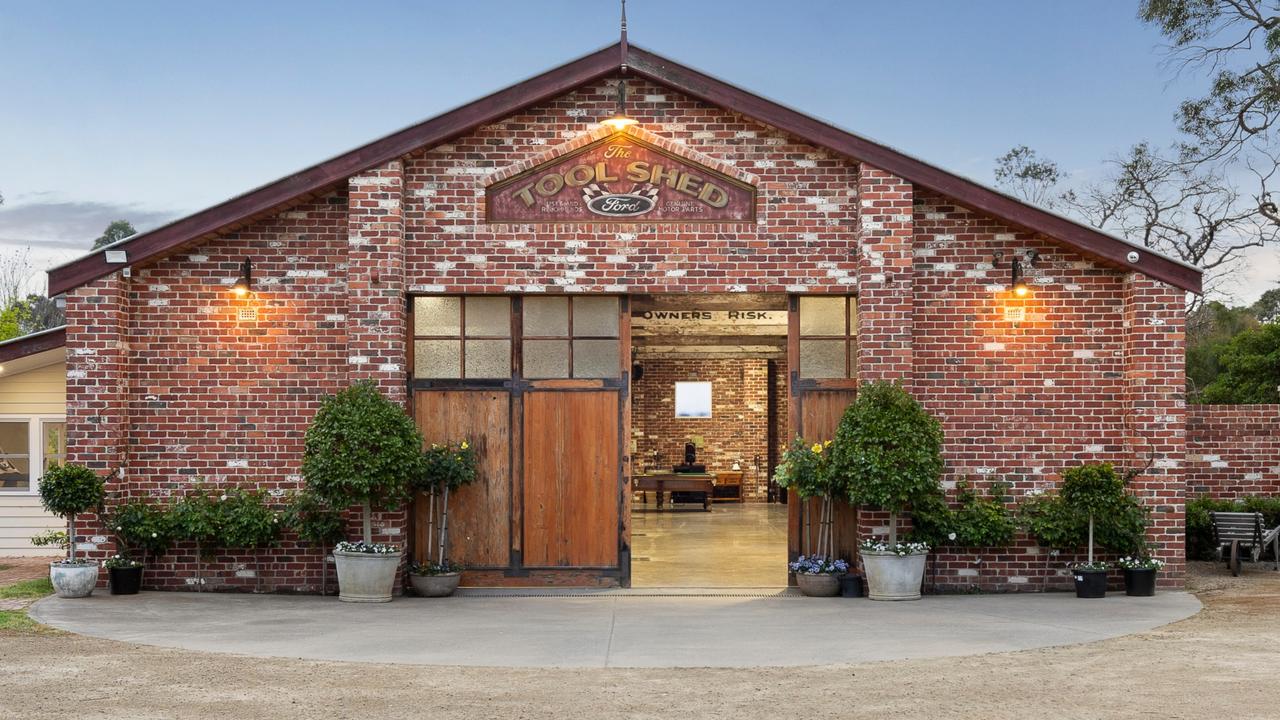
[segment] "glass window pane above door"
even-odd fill
[[[573,340],[573,377],[578,378],[614,378],[620,376],[618,340]]]
[[[480,379],[509,378],[511,374],[511,340],[476,339],[467,341],[465,349],[465,377]]]
[[[511,322],[511,300],[506,297],[494,297],[473,296],[465,298],[465,320],[467,336],[509,337]]]
[[[525,297],[523,308],[523,331],[525,336],[558,337],[566,337],[569,333],[569,300],[565,297]]]
[[[800,356],[800,373],[803,378],[847,378],[846,352],[847,342],[843,340],[811,340],[801,339],[799,344]]]
[[[800,332],[801,336],[844,336],[846,332],[846,298],[842,296],[821,297],[817,296],[807,296],[799,298]]]
[[[573,333],[575,337],[618,337],[619,307],[618,299],[614,297],[583,297],[573,299]]]
[[[569,340],[525,340],[523,358],[524,362],[523,375],[528,378],[539,379],[569,378]]]
[[[414,376],[418,378],[433,378],[448,379],[461,377],[461,340],[417,340],[414,344]]]
[[[414,334],[418,336],[454,336],[460,334],[461,312],[461,299],[457,297],[418,297],[414,299]]]

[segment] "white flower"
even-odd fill
[[[952,532],[948,534],[948,539],[952,541],[956,539],[956,532]]]
[[[157,533],[153,532],[151,535],[152,538],[156,538],[157,537]]]
[[[227,500],[227,496],[226,494],[222,494],[220,497],[221,502],[222,501],[226,501]]]
[[[122,531],[122,526],[117,526],[116,529],[118,531]]]

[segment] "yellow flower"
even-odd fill
[[[461,449],[466,450],[469,446],[468,442],[464,440],[461,444]]]
[[[826,440],[824,443],[824,447],[829,447],[832,443],[834,441],[830,440]]]
[[[815,443],[810,449],[815,453],[821,453],[823,450],[823,445],[820,443]]]

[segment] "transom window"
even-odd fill
[[[799,300],[799,375],[804,378],[854,378],[856,371],[856,300],[851,296],[801,296]]]
[[[420,297],[414,299],[414,377],[482,379],[507,378],[511,373],[511,301],[508,297],[471,296],[467,297]]]
[[[619,323],[619,300],[615,297],[536,296],[520,298],[521,322],[513,321],[516,304],[507,296],[445,296],[413,298],[413,376],[420,379],[505,379],[513,376],[519,366],[523,377],[533,379],[582,378],[615,378],[620,376]],[[519,325],[513,338],[513,325]],[[518,352],[520,363],[513,361]]]
[[[570,378],[611,378],[619,376],[619,307],[617,297],[529,297],[524,299],[523,342],[524,376],[531,379]]]

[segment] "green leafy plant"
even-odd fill
[[[172,529],[175,538],[192,541],[196,544],[198,554],[203,555],[205,551],[210,551],[219,546],[221,539],[221,513],[217,498],[204,485],[197,485],[175,503],[170,511],[171,515]]]
[[[831,452],[832,441],[813,442],[797,437],[783,455],[782,460],[775,472],[775,481],[779,487],[795,491],[801,499],[817,498],[821,499],[818,539],[814,557],[824,559],[833,554],[834,497],[848,494],[842,476],[832,471]]]
[[[273,546],[278,542],[282,529],[279,513],[269,506],[266,493],[260,490],[247,490],[239,488],[231,488],[223,495],[219,505],[220,537],[222,547],[251,549]]]
[[[126,554],[118,553],[102,561],[102,567],[105,569],[130,569],[143,567],[144,563],[130,557]]]
[[[424,576],[434,576],[452,574],[462,572],[464,569],[463,565],[449,560],[442,562],[413,563],[410,568],[410,573],[415,575]]]
[[[422,453],[421,472],[412,481],[414,488],[429,495],[428,516],[428,545],[424,550],[428,558],[433,554],[432,539],[436,539],[435,553],[438,559],[428,565],[440,568],[453,566],[448,557],[448,505],[451,492],[476,480],[478,468],[478,456],[475,445],[466,439],[456,443],[433,444]],[[432,531],[439,508],[439,534]],[[441,571],[434,574],[443,574],[448,571]]]
[[[423,461],[422,448],[423,440],[412,420],[402,409],[382,395],[371,381],[361,381],[325,400],[306,432],[302,473],[309,489],[331,507],[346,507],[359,504],[362,514],[362,539],[367,544],[372,544],[372,509],[375,505],[388,509],[400,507],[408,498],[410,482],[421,475]]]
[[[984,497],[963,480],[956,483],[959,508],[952,509],[941,495],[930,497],[916,503],[912,509],[913,537],[934,546],[946,545],[968,547],[1001,547],[1009,545],[1013,541],[1017,528],[1016,520],[1006,504],[1007,483],[991,483],[989,497]]]
[[[1063,473],[1062,489],[1058,495],[1041,495],[1026,499],[1019,508],[1019,518],[1028,531],[1041,545],[1060,550],[1087,547],[1087,567],[1095,565],[1094,552],[1096,546],[1127,554],[1141,553],[1146,546],[1145,535],[1149,512],[1138,499],[1125,491],[1125,481],[1110,464],[1088,464],[1067,469]]]
[[[46,547],[55,546],[64,550],[68,550],[69,542],[66,530],[58,530],[50,529],[31,537],[30,541],[34,546],[41,547]]]
[[[126,555],[134,551],[141,551],[144,564],[147,558],[162,555],[168,550],[173,541],[173,530],[171,518],[167,512],[158,507],[139,499],[123,501],[112,508],[106,524],[112,528],[122,550]]]
[[[941,493],[939,478],[943,469],[941,450],[943,436],[940,423],[898,385],[886,382],[875,382],[862,385],[856,399],[846,411],[837,430],[832,452],[833,471],[846,488],[851,502],[878,507],[890,511],[889,545],[897,546],[899,515],[917,503],[925,502]]]
[[[304,543],[327,550],[345,537],[346,525],[341,511],[334,509],[313,493],[303,490],[294,493],[288,498],[285,513],[285,522],[288,528],[292,529]]]
[[[83,466],[74,464],[64,464],[50,468],[40,480],[39,485],[40,498],[45,509],[54,514],[65,518],[68,524],[68,533],[69,563],[76,563],[75,530],[75,516],[101,505],[104,497],[104,482],[93,470]]]

